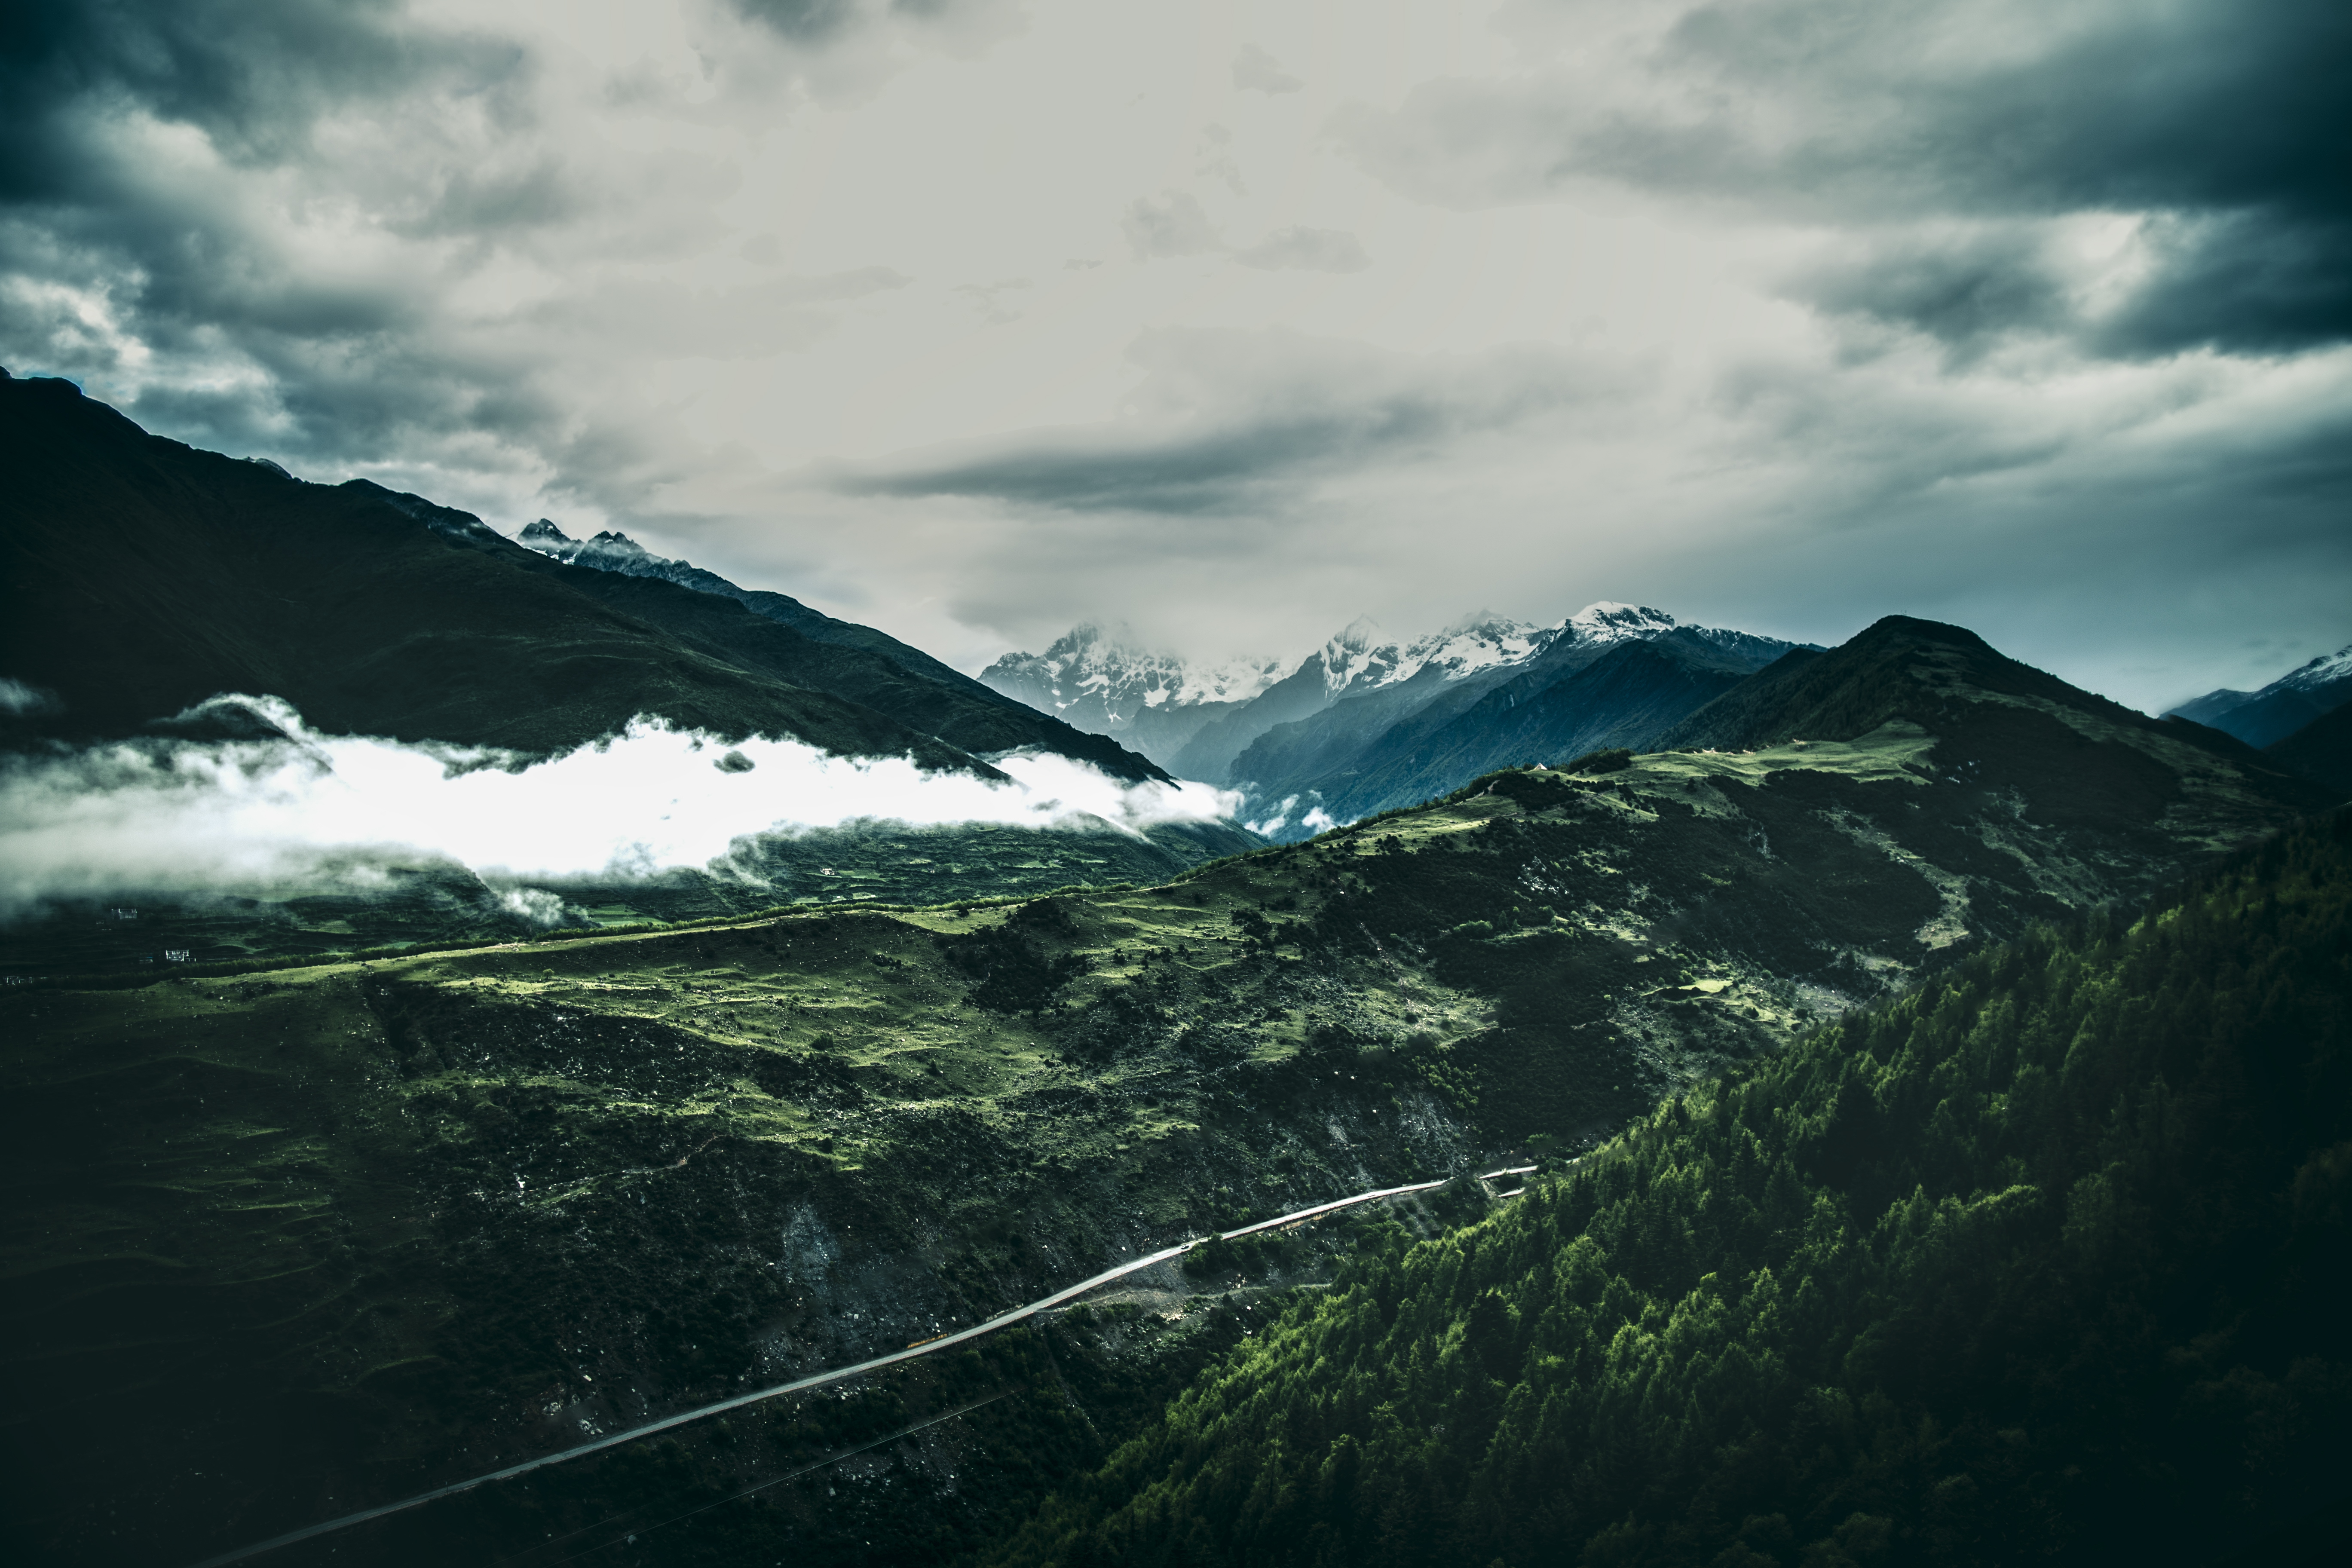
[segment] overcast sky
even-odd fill
[[[1958,621],[2068,679],[2153,709],[2219,684],[2255,685],[2352,639],[2352,14],[2342,0],[1738,0],[1129,4],[1122,0],[116,0],[13,8],[0,26],[0,364],[74,378],[156,431],[332,481],[359,474],[477,510],[509,532],[544,514],[577,536],[602,527],[909,638],[969,668],[1094,617],[1199,656],[1303,649],[1363,612],[1403,634],[1481,608],[1550,622],[1594,598],[1649,603],[1687,619],[1832,643],[1890,611]]]

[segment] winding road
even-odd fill
[[[1176,1258],[1212,1239],[1230,1240],[1309,1219],[1361,1204],[1433,1190],[1453,1181],[1451,1177],[1425,1183],[1373,1190],[1209,1237],[1196,1237],[1103,1272],[1042,1299],[1007,1310],[981,1323],[877,1357],[700,1406],[559,1451],[394,1501],[318,1523],[201,1561],[192,1568],[220,1568],[281,1548],[412,1509],[493,1482],[506,1480],[761,1402],[825,1385],[950,1349],[1054,1309],[1111,1282]]]

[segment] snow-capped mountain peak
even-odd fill
[[[1365,680],[1379,685],[1385,672],[1392,668],[1398,649],[1394,642],[1382,642],[1381,627],[1370,617],[1360,616],[1325,643],[1319,651],[1326,691],[1336,694]]]
[[[1569,617],[1561,629],[1585,642],[1603,643],[1658,637],[1675,629],[1677,624],[1674,616],[1650,607],[1602,601],[1590,605]]]
[[[1015,653],[1003,656],[979,677],[994,689],[1089,729],[1102,723],[1105,734],[1140,711],[1244,701],[1258,695],[1295,668],[1296,660],[1244,657],[1213,662],[1192,661],[1173,654],[1141,649],[1129,641],[1123,627],[1108,629],[1091,621],[1073,627],[1039,655]]]
[[[1449,682],[1499,665],[1518,664],[1542,649],[1554,636],[1544,628],[1479,611],[1442,630],[1405,642],[1383,638],[1376,623],[1361,616],[1325,644],[1319,651],[1326,690],[1334,697],[1396,685],[1433,669]]]
[[[2284,688],[2305,692],[2314,692],[2352,679],[2352,645],[2331,654],[2318,657],[2282,678],[2267,689]]]
[[[653,575],[659,567],[689,568],[692,563],[656,556],[624,534],[605,530],[586,540],[572,540],[550,520],[543,518],[526,526],[516,538],[523,545],[561,561],[632,575]]]

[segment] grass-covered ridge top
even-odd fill
[[[1898,1001],[1820,1031],[1746,1077],[1673,1100],[1600,1159],[1466,1232],[1418,1246],[1398,1234],[1202,1379],[1167,1415],[991,1559],[1002,1564],[1536,1563],[1740,1564],[2012,1561],[2079,1552],[2188,1563],[2238,1545],[2335,1494],[2352,1411],[2338,1309],[2352,1270],[2352,813],[2291,831],[2137,916],[2102,913],[1973,958]]]

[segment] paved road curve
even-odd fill
[[[1104,1285],[1178,1257],[1212,1238],[1200,1237],[1105,1271],[1049,1296],[1003,1312],[979,1324],[878,1357],[691,1409],[570,1448],[292,1531],[203,1561],[193,1568],[221,1568],[287,1546],[408,1510],[492,1482],[509,1479],[539,1468],[560,1464],[751,1405],[824,1385],[949,1349],[1062,1305]],[[1436,1181],[1370,1191],[1220,1234],[1217,1239],[1232,1239],[1315,1217],[1360,1204],[1432,1190],[1448,1184],[1452,1177]]]

